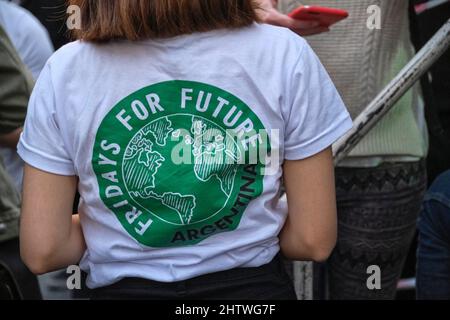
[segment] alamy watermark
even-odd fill
[[[66,12],[68,16],[66,21],[66,25],[69,30],[77,30],[81,29],[82,21],[81,10],[79,6],[75,5],[69,5]],[[373,30],[381,30],[381,10],[380,6],[373,4],[368,7],[367,10],[368,17],[366,21],[366,25],[368,29]]]
[[[380,290],[381,288],[381,268],[377,265],[371,265],[367,268],[366,272],[369,276],[366,281],[366,285],[369,290]]]
[[[75,5],[69,5],[67,9],[68,19],[67,17],[66,24],[68,30],[77,30],[81,29],[82,18],[81,15],[81,10],[79,6]]]
[[[369,16],[366,23],[367,28],[371,30],[376,30],[374,29],[380,30],[381,28],[381,8],[377,5],[372,5],[367,8],[367,13]]]
[[[69,275],[66,281],[66,285],[69,290],[81,290],[81,270],[79,266],[77,265],[71,265],[67,267],[66,272]]]

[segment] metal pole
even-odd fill
[[[367,107],[354,121],[353,128],[345,135],[333,145],[334,163],[336,165],[351,152],[351,151],[364,137],[383,117],[395,104],[416,82],[420,77],[428,71],[431,67],[444,53],[448,48],[450,44],[450,18],[416,55]]]

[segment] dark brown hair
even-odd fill
[[[74,38],[83,40],[100,42],[115,39],[140,40],[150,38],[164,38],[197,32],[204,32],[217,29],[228,28],[237,28],[247,26],[258,20],[255,11],[255,5],[253,0],[69,0],[69,4],[79,6],[81,15],[81,29],[72,31]]]

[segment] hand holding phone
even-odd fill
[[[319,26],[319,23],[317,21],[313,21],[297,20],[287,15],[283,14],[276,9],[275,2],[277,1],[271,0],[254,0],[258,5],[256,11],[259,18],[261,22],[291,29],[294,32],[302,36],[312,35],[328,31],[329,30],[327,27]]]
[[[348,17],[348,12],[344,10],[326,7],[314,6],[301,6],[289,13],[288,16],[297,20],[310,21],[315,21],[319,22],[319,25],[323,27],[329,27],[334,24]]]

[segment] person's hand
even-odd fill
[[[258,7],[257,9],[257,13],[262,22],[278,26],[285,27],[290,29],[301,36],[305,36],[312,35],[324,32],[329,31],[329,28],[321,26],[319,26],[318,22],[312,21],[307,21],[297,20],[290,17],[279,12],[276,8],[278,0],[255,0]]]

